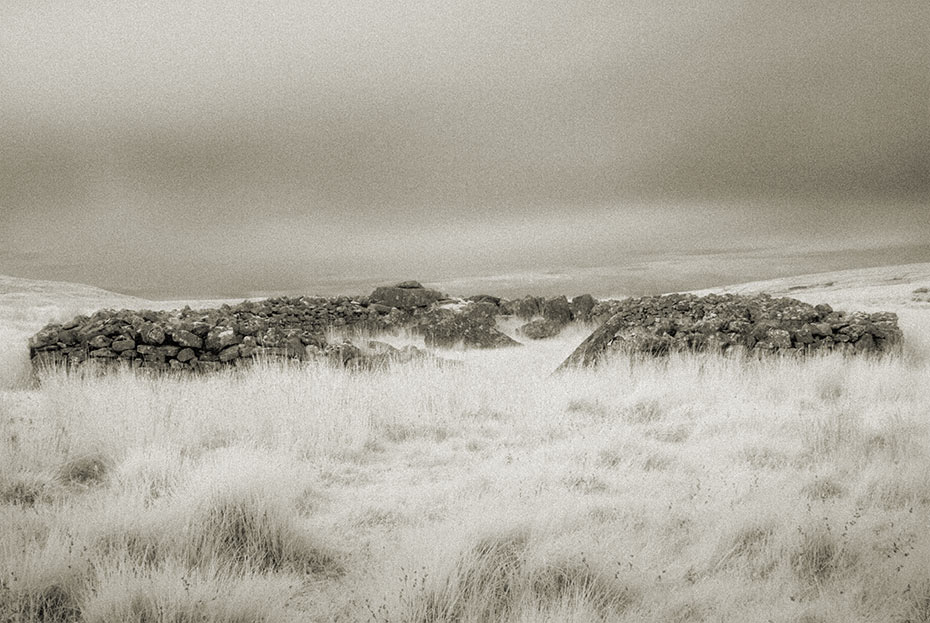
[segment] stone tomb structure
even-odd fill
[[[749,296],[731,294],[699,296],[691,294],[673,294],[608,302],[601,313],[610,317],[585,340],[562,364],[560,368],[597,363],[613,351],[656,356],[678,351],[741,352],[747,354],[786,354],[797,355],[821,352],[840,352],[848,354],[878,354],[898,350],[904,340],[895,314],[888,312],[871,313],[834,311],[828,304],[812,305],[790,298],[774,298],[765,294]]]
[[[575,299],[528,297],[512,302],[488,295],[455,300],[411,280],[391,287],[379,287],[369,296],[353,298],[280,297],[211,309],[182,309],[170,311],[132,310],[100,310],[89,316],[78,316],[64,324],[49,324],[29,340],[32,366],[127,366],[158,370],[212,371],[258,358],[326,359],[344,366],[370,365],[389,360],[407,360],[428,355],[419,348],[396,349],[382,342],[367,341],[361,344],[347,342],[329,343],[326,336],[332,327],[371,333],[405,330],[422,337],[427,347],[491,348],[521,345],[497,328],[498,317],[516,315],[523,318],[551,324],[553,335],[571,321],[589,320],[594,300],[589,294]]]
[[[560,367],[594,364],[613,351],[658,355],[683,350],[725,352],[739,350],[754,353],[805,353],[833,351],[855,354],[889,352],[899,347],[903,338],[894,313],[840,313],[825,305],[813,306],[793,299],[758,296],[678,294],[599,302],[589,295],[547,298],[528,296],[511,301],[484,294],[456,300],[414,282],[404,282],[391,287],[380,287],[367,297],[297,298],[280,297],[205,310],[182,309],[170,311],[100,310],[89,316],[79,316],[64,324],[49,324],[29,340],[30,356],[35,368],[50,366],[126,366],[154,370],[211,371],[261,358],[324,359],[342,366],[361,367],[430,356],[428,352],[411,346],[400,350],[376,341],[329,343],[327,336],[334,327],[359,335],[403,330],[422,337],[427,348],[493,348],[521,345],[499,329],[496,321],[503,316],[526,321],[517,331],[519,339],[545,339],[555,336],[570,322],[600,325]]]

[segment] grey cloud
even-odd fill
[[[36,3],[19,0],[0,8],[0,117],[0,240],[20,254],[39,248],[60,264],[91,255],[85,274],[136,287],[225,282],[225,288],[252,288],[258,281],[278,290],[314,280],[350,279],[428,267],[436,275],[494,270],[517,272],[571,261],[577,266],[613,265],[622,257],[668,249],[681,252],[710,245],[763,246],[794,240],[825,248],[833,243],[832,223],[842,222],[854,245],[901,245],[929,232],[922,217],[930,190],[930,24],[922,0],[897,0],[870,4],[827,1],[660,3],[642,1],[570,3],[427,0],[389,4],[373,0],[253,3]],[[183,275],[191,262],[206,267],[199,278]]]

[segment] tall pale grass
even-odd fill
[[[897,357],[746,360],[692,354],[650,361],[618,357],[597,368],[551,374],[580,336],[494,352],[450,351],[446,363],[427,361],[372,371],[345,371],[322,365],[262,365],[207,377],[49,374],[38,387],[0,393],[0,540],[0,620],[178,621],[315,620],[356,621],[928,621],[930,610],[930,347],[915,331],[930,324],[917,315],[903,319],[911,347]]]

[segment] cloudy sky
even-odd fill
[[[81,282],[150,297],[243,296],[262,292],[361,291],[376,283],[410,277],[447,286],[510,292],[520,288],[609,293],[657,291],[802,272],[930,259],[930,10],[925,0],[660,2],[637,0],[559,2],[415,0],[387,3],[378,0],[89,2],[5,0],[0,15],[0,274]]]

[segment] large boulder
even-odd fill
[[[572,319],[576,321],[587,322],[591,320],[593,310],[597,302],[591,294],[583,294],[573,298],[570,303]]]
[[[377,287],[369,297],[371,303],[403,309],[425,308],[442,299],[443,295],[438,291],[424,288],[417,282],[407,281],[392,287]]]
[[[458,310],[443,308],[433,309],[419,317],[415,330],[423,336],[427,346],[445,348],[452,348],[458,345],[474,348],[494,348],[520,345],[519,343],[497,329],[493,303],[469,303],[465,308]]]
[[[554,297],[544,300],[540,308],[540,314],[547,320],[562,325],[568,324],[572,319],[572,312],[571,305],[565,296]]]
[[[903,340],[895,314],[886,312],[846,314],[834,311],[827,306],[813,306],[791,298],[773,298],[769,296],[711,295],[700,297],[688,293],[623,300],[614,306],[614,314],[596,330],[561,364],[560,368],[597,363],[611,352],[620,351],[633,354],[662,355],[675,351],[701,351],[724,352],[735,350],[742,352],[800,354],[837,350],[850,353],[881,353],[896,350]]]
[[[543,299],[528,295],[520,299],[516,299],[508,301],[502,303],[503,310],[509,315],[514,315],[525,320],[529,320],[540,314],[540,306]]]
[[[542,319],[535,319],[521,326],[518,330],[519,334],[529,339],[537,340],[550,338],[558,335],[561,331],[564,325],[550,320]]]

